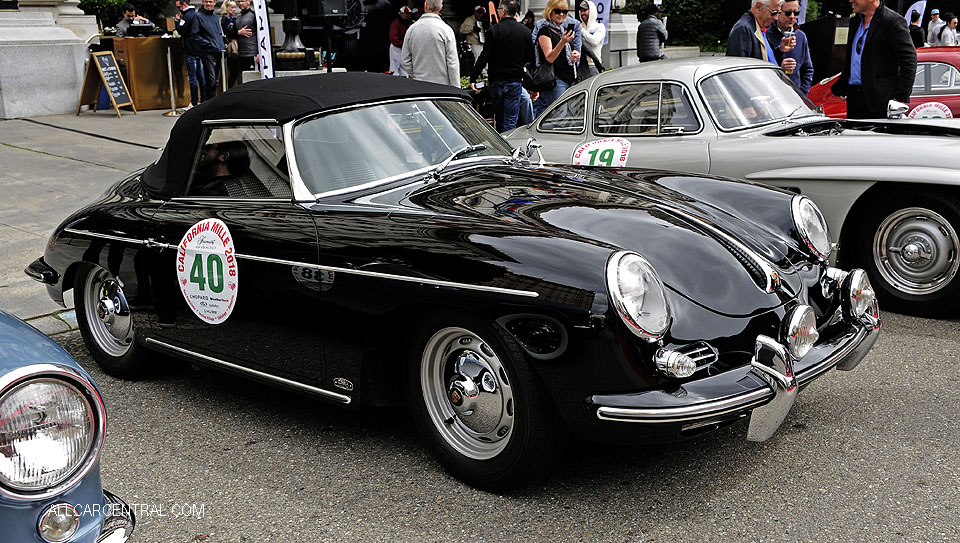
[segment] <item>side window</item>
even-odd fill
[[[288,198],[292,196],[287,173],[285,153],[281,128],[277,126],[231,126],[227,127],[210,127],[205,130],[203,142],[194,160],[194,166],[184,196],[241,198]]]
[[[600,89],[597,96],[597,111],[595,123],[595,133],[603,134],[657,135],[660,83],[641,83],[610,86]]]
[[[688,95],[680,85],[664,83],[662,95],[660,135],[681,134],[685,132],[696,132],[701,128]]]
[[[960,76],[960,72],[951,65],[944,63],[931,63],[927,67],[931,75],[931,91],[943,92],[949,90],[954,90],[960,87],[960,82],[957,77]]]
[[[674,135],[686,132],[696,132],[701,128],[689,97],[680,84],[662,83],[662,94],[660,83],[639,83],[605,87],[599,91],[597,101],[597,111],[595,131],[599,134],[656,135]]]
[[[585,93],[580,93],[567,99],[549,112],[546,115],[539,125],[539,130],[544,131],[575,133],[583,132],[585,125]]]
[[[913,85],[913,92],[923,92],[927,90],[926,79],[930,65],[927,63],[918,63],[915,78]]]

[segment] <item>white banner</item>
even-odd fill
[[[252,0],[257,21],[257,34],[260,63],[261,79],[274,78],[274,71],[272,61],[272,47],[267,7],[266,0]]]
[[[906,10],[904,17],[907,23],[908,27],[911,23],[911,15],[914,10],[921,14],[921,18],[919,22],[920,26],[924,25],[923,24],[923,15],[925,12],[927,1],[925,0],[917,1]]]
[[[609,43],[610,34],[609,27],[609,15],[611,7],[611,0],[593,0],[597,8],[597,22],[604,25],[606,31],[605,34],[604,44]],[[579,5],[580,0],[576,0],[575,5]],[[578,18],[579,14],[576,15]]]
[[[805,17],[807,8],[808,0],[799,0],[799,9],[800,13],[799,13],[797,21],[797,25],[803,25],[805,22]]]

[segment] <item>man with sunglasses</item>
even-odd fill
[[[831,88],[833,94],[847,100],[847,117],[855,119],[886,118],[888,109],[909,102],[917,67],[917,56],[904,18],[896,12],[888,8],[879,0],[850,0],[855,15],[851,18],[844,69]]]
[[[745,13],[731,29],[728,38],[727,56],[750,57],[769,61],[787,70],[794,70],[796,66],[796,60],[792,58],[784,58],[780,63],[776,57],[774,46],[779,44],[772,44],[766,31],[769,26],[776,21],[781,9],[782,0],[755,0],[750,10]]]
[[[798,87],[801,96],[806,96],[812,84],[814,70],[810,54],[808,41],[805,33],[796,26],[797,19],[800,13],[799,0],[785,0],[782,5],[782,9],[775,21],[767,30],[767,35],[771,43],[781,44],[776,49],[775,53],[778,59],[791,58],[796,61],[796,69],[787,72],[787,76]],[[794,31],[794,38],[788,42],[784,42],[783,38],[786,31]]]

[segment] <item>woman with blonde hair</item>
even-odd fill
[[[561,26],[567,20],[568,8],[568,0],[550,0],[544,9],[543,14],[547,24],[543,24],[537,33],[537,52],[540,64],[548,63],[553,65],[554,73],[556,80],[556,86],[552,89],[540,92],[540,97],[533,103],[536,117],[561,95],[575,80],[576,75],[574,67],[578,58],[570,44],[574,40],[575,34],[572,22],[565,27]]]
[[[237,33],[236,21],[237,3],[233,0],[227,0],[222,3],[220,11],[221,19],[221,25],[227,50],[225,54],[228,88],[233,87],[239,75],[236,43]]]

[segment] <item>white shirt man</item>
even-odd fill
[[[459,60],[457,55],[456,40],[452,28],[439,17],[442,6],[442,0],[425,0],[425,14],[408,29],[405,36],[401,53],[401,67],[414,79],[442,84],[446,84],[460,88]]]

